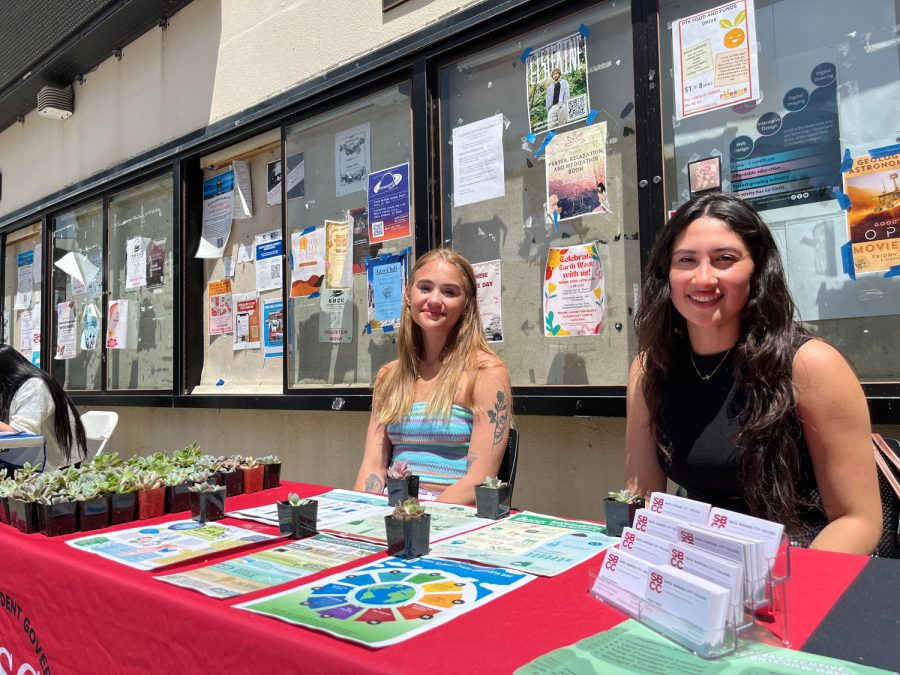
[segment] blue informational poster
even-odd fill
[[[392,331],[399,325],[402,309],[403,295],[407,280],[408,264],[411,247],[394,254],[385,254],[375,257],[367,257],[368,303],[368,320],[366,332],[370,334],[374,330]]]
[[[409,162],[393,167],[368,174],[368,196],[369,238],[371,244],[411,236],[410,213]]]
[[[284,338],[284,316],[282,299],[263,300],[263,345],[265,358],[283,358]]]

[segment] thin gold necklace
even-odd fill
[[[700,380],[709,381],[721,367],[724,363],[733,348],[734,345],[728,349],[719,363],[708,375],[702,375],[694,360],[694,354],[692,348],[690,351],[690,359],[693,367]]]

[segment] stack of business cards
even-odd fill
[[[648,509],[645,508],[636,510],[632,527],[635,530],[656,536],[669,541],[678,541],[679,529],[681,525],[686,524],[683,520],[653,512]]]
[[[652,619],[653,623],[697,646],[721,646],[725,635],[726,621],[732,617],[729,601],[729,591],[717,584],[670,566],[652,565],[645,595],[646,607],[641,617],[645,620]]]
[[[603,565],[592,588],[591,593],[634,617],[639,619],[641,602],[645,599],[651,563],[627,552],[610,548],[606,553]]]
[[[707,523],[709,516],[711,505],[686,498],[659,492],[651,492],[649,511],[691,523]]]

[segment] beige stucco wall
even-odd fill
[[[183,135],[238,112],[421,29],[454,12],[477,3],[478,0],[412,0],[384,14],[379,0],[197,0],[172,17],[167,30],[153,29],[125,47],[120,61],[112,56],[86,75],[84,84],[75,84],[75,112],[67,121],[45,119],[32,110],[23,121],[0,132],[0,171],[4,180],[0,216]]]

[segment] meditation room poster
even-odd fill
[[[607,213],[610,209],[606,190],[607,177],[606,154],[607,131],[606,122],[602,122],[559,134],[548,144],[546,152],[546,184],[548,213],[553,221],[562,221],[593,213]]]

